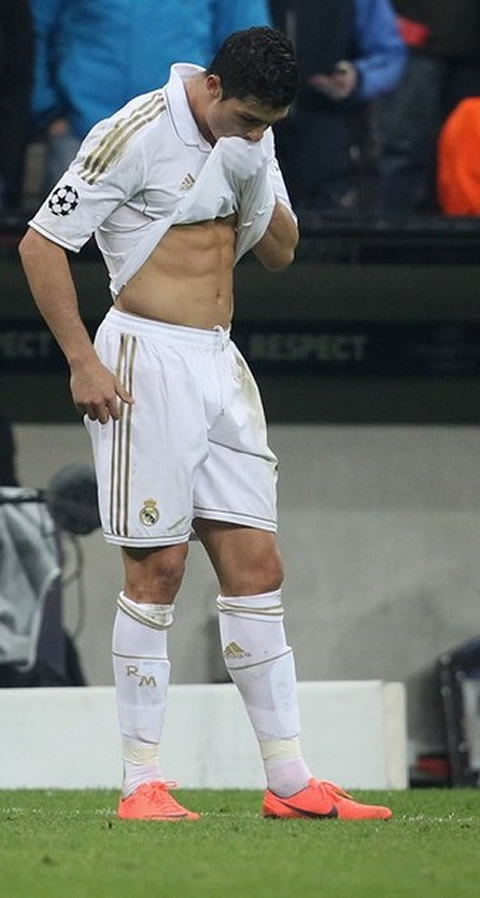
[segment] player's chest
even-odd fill
[[[162,217],[173,211],[181,200],[187,195],[194,185],[208,158],[208,153],[200,151],[196,148],[182,148],[182,151],[153,161],[148,168],[146,181],[143,192],[143,200],[145,204],[145,214],[155,218]]]

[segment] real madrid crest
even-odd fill
[[[141,522],[146,526],[153,526],[158,522],[160,515],[159,511],[157,507],[157,502],[152,498],[147,498],[144,502],[139,514]]]

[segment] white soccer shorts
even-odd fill
[[[267,443],[265,418],[257,385],[242,355],[223,329],[204,330],[161,323],[111,309],[98,329],[94,344],[104,364],[115,371],[135,400],[133,405],[121,403],[120,419],[103,424],[84,418],[92,441],[97,478],[101,521],[107,542],[145,548],[186,542],[191,536],[194,517],[276,531],[276,496],[277,460]]]

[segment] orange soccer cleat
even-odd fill
[[[392,817],[392,811],[386,807],[364,804],[357,802],[344,790],[332,783],[311,778],[306,788],[286,798],[281,798],[269,790],[265,792],[263,804],[263,815],[268,817],[288,819],[297,818],[315,818],[319,819],[334,818],[352,820],[362,820],[369,819],[386,820]]]
[[[117,815],[120,819],[135,820],[146,820],[172,822],[186,820],[198,820],[201,816],[194,812],[189,811],[180,805],[170,794],[169,789],[177,784],[158,781],[152,781],[141,785],[130,795],[124,799],[120,798]]]

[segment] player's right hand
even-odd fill
[[[75,406],[80,413],[88,415],[89,419],[93,421],[97,420],[104,425],[111,419],[117,420],[120,415],[120,407],[119,400],[130,405],[135,401],[114,373],[107,368],[98,359],[87,364],[72,368],[70,383],[72,395]]]

